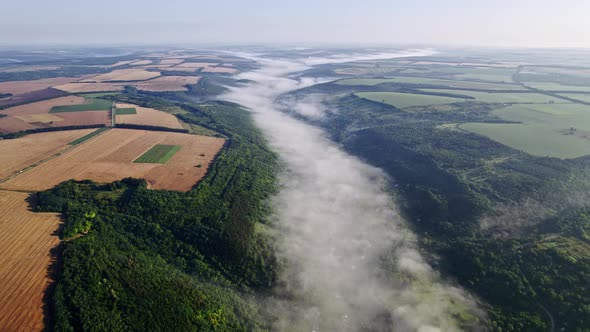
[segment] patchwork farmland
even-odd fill
[[[27,171],[1,184],[1,189],[35,191],[48,189],[64,181],[71,179],[80,180],[89,179],[99,182],[111,182],[128,177],[143,178],[147,181],[149,188],[183,191],[188,191],[204,176],[210,163],[223,146],[224,140],[219,138],[178,133],[140,130],[113,129],[87,142],[78,145],[60,156]],[[136,159],[157,144],[179,146],[179,150],[165,164],[153,163],[133,163]]]
[[[84,98],[76,96],[67,96],[13,107],[0,111],[0,114],[5,114],[5,117],[0,118],[0,133],[11,133],[26,130],[51,127],[80,126],[83,125],[108,125],[110,122],[110,110],[112,103],[109,101],[91,98]]]

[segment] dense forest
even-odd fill
[[[253,304],[256,294],[262,294],[272,287],[279,268],[271,249],[271,239],[260,230],[270,212],[265,199],[275,191],[275,178],[278,167],[277,158],[267,147],[264,138],[251,122],[250,115],[234,104],[215,102],[199,105],[172,102],[153,96],[134,94],[118,96],[122,100],[141,99],[145,106],[162,104],[184,109],[183,121],[199,123],[227,138],[227,142],[205,178],[188,193],[147,190],[143,180],[129,179],[103,185],[85,181],[81,182],[69,181],[45,192],[38,193],[36,211],[62,212],[65,222],[62,233],[62,246],[58,251],[62,258],[56,269],[56,282],[49,295],[50,326],[57,331],[126,331],[130,330],[201,331],[248,331],[264,329],[268,321],[260,318],[257,307]]]
[[[440,261],[432,261],[449,277],[479,296],[487,307],[489,326],[493,331],[539,331],[551,329],[551,323],[557,328],[569,331],[588,331],[590,326],[590,265],[588,236],[590,213],[584,200],[589,171],[586,160],[564,160],[542,157],[533,157],[477,135],[462,131],[440,128],[443,124],[472,121],[493,122],[501,121],[490,114],[491,107],[470,102],[456,104],[453,112],[431,112],[426,108],[416,112],[405,112],[391,106],[362,99],[348,93],[327,102],[332,111],[320,122],[345,149],[387,172],[394,178],[393,189],[397,193],[410,226],[419,234],[424,250],[440,256]],[[481,220],[490,220],[489,225],[483,225]]]

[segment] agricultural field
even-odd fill
[[[436,96],[406,93],[384,92],[363,92],[359,93],[355,93],[356,96],[377,102],[388,104],[400,109],[416,106],[436,105],[447,104],[466,101],[464,100],[466,99]]]
[[[129,83],[69,83],[64,85],[55,86],[54,88],[59,90],[71,93],[82,93],[99,92],[122,91],[125,85],[129,85]]]
[[[564,85],[556,83],[540,82],[525,82],[526,85],[536,89],[548,91],[577,91],[590,92],[590,86],[580,86]]]
[[[559,158],[576,158],[590,154],[590,106],[575,104],[531,104],[527,105],[521,104],[495,110],[492,113],[502,119],[520,123],[467,123],[459,125],[459,128],[485,136],[500,143],[536,156],[547,156]]]
[[[115,115],[124,115],[137,114],[137,112],[135,108],[128,107],[130,108],[116,108],[115,111]]]
[[[548,102],[557,103],[569,103],[568,101],[538,93],[502,93],[484,92],[464,90],[429,89],[419,89],[422,91],[429,93],[438,93],[462,95],[473,97],[477,102],[496,103],[550,103]]]
[[[187,91],[186,85],[198,83],[201,77],[199,76],[162,76],[157,78],[142,82],[131,84],[140,90],[153,92],[174,91]]]
[[[525,90],[522,86],[514,84],[490,83],[439,79],[416,77],[404,77],[400,76],[384,79],[373,79],[369,78],[347,79],[337,81],[334,83],[341,85],[375,85],[385,83],[413,84],[426,85],[432,85],[463,89],[501,90]]]
[[[152,60],[138,60],[140,61],[133,62],[128,65],[135,66],[148,65],[152,63]]]
[[[31,165],[48,158],[66,149],[69,143],[94,131],[93,129],[78,130],[62,131],[31,134],[19,138],[0,140],[0,179],[3,179]]]
[[[84,103],[84,98],[77,96],[68,95],[70,96],[61,97],[22,105],[21,105],[8,108],[0,111],[0,113],[16,117],[26,115],[45,114],[49,112],[52,108],[56,106],[67,105],[75,105]]]
[[[165,145],[157,144],[147,151],[134,161],[136,163],[158,163],[165,164],[180,150],[181,146],[169,145]]]
[[[39,128],[52,127],[107,124],[110,122],[110,113],[105,111],[110,109],[111,102],[103,100],[97,99],[84,98],[76,96],[67,96],[18,106],[11,107],[0,111],[0,114],[5,114],[8,116],[0,118],[0,133],[9,133]]]
[[[93,139],[78,145],[59,156],[25,172],[1,184],[0,188],[15,190],[43,190],[48,189],[68,179],[74,179],[78,180],[89,179],[99,182],[110,182],[129,177],[144,178],[148,183],[149,188],[182,191],[188,191],[205,175],[210,163],[223,146],[225,139],[179,133],[120,129],[112,129]],[[133,163],[136,159],[157,144],[181,147],[166,164],[153,163]]]
[[[58,213],[34,213],[29,210],[29,194],[16,192],[0,191],[0,248],[0,281],[0,325],[3,331],[40,331],[44,329],[44,297],[46,289],[52,280],[48,276],[48,270],[53,260],[49,251],[59,244],[59,239],[56,233],[61,222]]]
[[[141,107],[137,105],[129,104],[117,103],[116,108],[131,108],[135,109],[136,113],[120,114],[116,114],[115,122],[118,124],[127,124],[151,126],[183,129],[182,125],[174,115],[164,112],[156,110],[151,108]]]
[[[581,101],[590,103],[590,92],[587,94],[561,94],[559,95],[563,96]]]
[[[59,77],[57,78],[49,78],[36,80],[4,82],[0,83],[0,93],[9,93],[13,95],[19,95],[35,91],[42,90],[59,85],[70,83],[80,79],[75,77]]]
[[[153,72],[142,69],[122,69],[118,70],[115,70],[111,72],[87,78],[78,82],[85,83],[94,83],[115,82],[138,81],[142,81],[154,78],[160,76],[160,72]]]
[[[72,93],[98,92],[101,91],[122,91],[125,85],[133,86],[140,90],[153,92],[174,91],[185,91],[189,90],[185,86],[188,84],[196,84],[199,80],[201,76],[161,76],[156,78],[138,82],[119,83],[115,82],[111,83],[73,83],[57,86],[54,88],[64,91]]]
[[[107,100],[96,98],[91,98],[85,97],[83,103],[76,104],[70,105],[60,105],[52,107],[49,113],[57,113],[78,112],[93,111],[110,110],[112,106],[112,102]]]
[[[164,65],[176,65],[181,63],[185,61],[183,59],[179,59],[165,58],[166,59],[161,59],[159,62],[159,64]]]

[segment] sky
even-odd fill
[[[21,0],[3,2],[0,26],[0,45],[54,44],[247,44],[258,43],[269,44],[374,43],[390,45],[410,44],[415,45],[456,46],[543,47],[590,47],[590,21],[587,17],[590,12],[590,1],[582,0],[448,0],[363,0],[298,0],[294,1],[264,0],[169,0],[165,1],[145,0],[103,0],[94,2],[67,0]]]

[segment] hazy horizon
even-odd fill
[[[546,0],[501,1],[479,4],[464,0],[455,0],[439,3],[433,0],[424,0],[411,2],[376,0],[361,3],[348,0],[339,1],[329,0],[320,4],[307,0],[287,4],[264,0],[259,0],[246,3],[230,0],[203,3],[183,0],[172,0],[165,3],[152,0],[118,2],[106,0],[97,5],[81,4],[71,0],[49,2],[35,1],[7,2],[3,9],[4,15],[0,37],[0,45],[27,45],[58,44],[63,45],[148,44],[364,44],[509,47],[540,48],[589,48],[590,42],[585,36],[590,30],[590,22],[584,17],[590,8],[590,3],[576,0],[566,0],[558,3]]]

